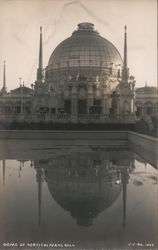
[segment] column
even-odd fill
[[[117,115],[120,115],[120,96],[118,96],[117,99]]]
[[[77,96],[75,95],[74,94],[71,98],[71,112],[73,115],[77,115]]]
[[[106,107],[106,114],[109,115],[110,113],[111,103],[111,99],[110,95],[107,95],[106,102],[107,106]]]
[[[87,109],[87,114],[91,113],[89,111],[89,110],[92,105],[93,107],[93,90],[92,85],[93,84],[89,83],[88,90],[88,96]]]
[[[107,113],[107,96],[105,95],[103,95],[102,100],[102,114],[106,115]]]
[[[74,86],[72,87],[71,102],[71,111],[72,115],[77,115],[77,98],[78,100],[77,95],[77,90],[76,86]]]
[[[89,110],[92,105],[93,107],[93,95],[92,94],[88,94],[88,98],[87,107],[87,114],[91,113],[89,111]]]

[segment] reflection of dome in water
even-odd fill
[[[127,149],[120,151],[117,150],[117,155],[115,150],[105,150],[97,152],[93,151],[88,152],[88,151],[81,152],[71,151],[69,147],[66,152],[63,153],[60,148],[60,154],[48,159],[39,160],[35,161],[35,166],[37,170],[38,191],[39,203],[39,222],[40,224],[41,212],[41,189],[43,178],[44,177],[51,195],[61,207],[70,212],[71,216],[75,219],[78,225],[87,226],[92,225],[94,219],[99,213],[112,206],[122,191],[123,211],[123,226],[125,226],[126,206],[126,187],[129,177],[128,170],[131,165],[130,160],[133,159],[131,152]]]
[[[92,225],[93,220],[98,214],[112,205],[115,201],[119,195],[121,191],[121,185],[118,185],[111,181],[109,181],[103,177],[103,178],[85,176],[77,177],[69,177],[65,176],[65,178],[58,173],[56,168],[56,175],[50,167],[45,173],[48,186],[49,190],[51,194],[58,204],[66,210],[70,212],[72,216],[77,220],[77,225],[88,226]]]
[[[100,75],[102,69],[106,69],[112,67],[116,68],[116,65],[122,65],[122,59],[118,51],[112,43],[106,39],[100,36],[98,32],[94,30],[94,25],[90,23],[82,23],[78,25],[78,30],[73,32],[72,36],[66,39],[58,45],[52,54],[49,60],[48,67],[48,71],[52,71],[52,76],[59,76],[62,72],[62,75],[68,75],[74,76],[77,74],[89,76],[93,76]]]

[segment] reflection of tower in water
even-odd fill
[[[129,176],[127,172],[128,170],[129,169],[125,168],[121,171],[122,182],[123,194],[123,225],[125,228],[126,222],[126,210],[127,194],[127,187]]]
[[[126,214],[126,207],[127,185],[129,176],[130,168],[134,164],[131,164],[131,158],[125,159],[108,159],[103,157],[100,159],[93,154],[90,157],[85,154],[78,154],[74,155],[66,155],[58,157],[54,159],[35,161],[35,167],[37,172],[38,192],[39,220],[39,225],[41,221],[42,184],[44,177],[47,183],[48,188],[52,196],[61,207],[70,212],[71,216],[75,219],[77,224],[81,226],[89,226],[93,224],[93,219],[101,212],[112,206],[119,196],[122,189],[123,199],[123,226],[125,226]]]
[[[39,226],[41,223],[41,211],[42,195],[42,183],[44,180],[44,173],[42,168],[39,168],[37,171],[36,179],[38,184],[38,210]]]

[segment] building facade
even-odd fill
[[[147,86],[147,84],[144,85],[146,86],[139,88],[137,88],[135,92],[135,106],[136,114],[138,117],[142,117],[147,115],[154,116],[158,113],[158,91],[156,87]]]
[[[94,29],[93,23],[80,23],[77,30],[73,32],[71,36],[58,45],[50,57],[47,67],[43,68],[42,28],[41,26],[40,30],[39,63],[37,71],[37,78],[31,89],[22,85],[14,90],[7,92],[5,76],[5,63],[4,67],[3,86],[0,93],[0,114],[1,120],[8,121],[19,121],[36,122],[40,121],[49,122],[59,122],[86,123],[90,122],[95,123],[109,123],[113,122],[126,123],[134,123],[135,117],[134,103],[135,93],[135,81],[134,77],[129,75],[129,71],[127,63],[127,34],[125,26],[124,43],[124,55],[123,59],[114,45],[106,39],[100,36],[98,32]]]

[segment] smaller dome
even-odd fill
[[[30,94],[34,93],[32,92],[34,91],[30,88],[23,86],[21,87],[19,87],[13,90],[11,90],[10,94],[16,95],[20,95],[22,91],[22,94],[26,95],[25,94],[27,95]]]
[[[137,88],[136,90],[136,94],[156,94],[157,90],[156,87],[146,86],[145,87]]]

